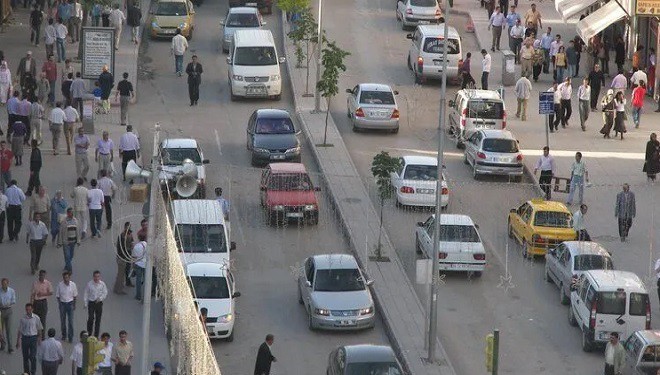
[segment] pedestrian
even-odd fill
[[[61,102],[56,102],[55,107],[51,111],[49,121],[49,127],[52,134],[52,138],[53,154],[58,156],[59,152],[59,139],[62,132],[63,125],[66,117],[65,113],[60,106],[62,106]]]
[[[99,76],[98,80],[101,91],[101,95],[102,105],[105,113],[108,113],[110,109],[109,97],[112,89],[114,85],[114,79],[113,75],[109,71],[108,65],[103,65],[102,72]]]
[[[648,75],[648,80],[644,81],[647,83],[647,93],[650,97],[654,97],[655,92],[654,91],[655,82],[656,60],[656,52],[654,48],[649,48],[648,65],[647,71]]]
[[[33,282],[31,296],[31,302],[33,306],[34,312],[40,319],[43,325],[46,326],[46,321],[48,310],[48,297],[53,296],[53,287],[50,281],[46,279],[46,270],[39,270],[38,279]],[[43,340],[43,333],[42,338]]]
[[[31,272],[33,276],[39,268],[39,265],[43,248],[46,242],[48,235],[48,230],[44,223],[41,220],[41,215],[36,212],[33,216],[33,220],[27,225],[26,244],[29,244],[31,256]]]
[[[630,80],[630,87],[633,89],[640,85],[641,82],[648,83],[650,82],[647,75],[643,70],[639,69],[632,74]]]
[[[71,43],[79,42],[80,32],[80,28],[82,23],[83,15],[83,9],[82,4],[80,4],[79,0],[73,0],[73,2],[71,5],[72,16],[70,19],[70,29],[69,33],[71,37]]]
[[[120,109],[120,126],[126,126],[128,122],[128,109],[131,99],[134,98],[134,92],[132,84],[128,79],[129,74],[125,71],[123,74],[123,80],[119,82],[117,86],[117,90],[115,100],[119,97]]]
[[[567,75],[566,73],[567,69],[567,58],[563,44],[554,55],[554,59],[555,71],[554,75],[557,82],[563,82]],[[570,79],[570,75],[569,76]]]
[[[138,0],[134,0],[129,2],[126,21],[127,25],[131,27],[132,42],[136,43],[137,45],[140,38],[139,31],[141,23],[142,13],[139,7],[138,8],[139,2],[136,1]]]
[[[640,45],[638,45],[635,52],[633,53],[632,60],[632,70],[633,72],[637,72],[639,70],[643,70],[644,68],[644,61],[643,54],[644,46]]]
[[[555,164],[554,157],[549,154],[549,147],[545,146],[543,149],[543,154],[538,160],[535,166],[534,175],[540,170],[539,184],[541,188],[545,193],[546,197],[546,200],[551,200],[551,185],[555,170]]]
[[[97,145],[95,153],[95,160],[98,164],[98,169],[97,176],[101,176],[101,171],[105,170],[111,176],[113,169],[112,164],[114,157],[114,145],[113,140],[109,139],[109,135],[107,131],[103,131],[102,138],[97,141]]]
[[[102,27],[110,27],[110,15],[112,11],[111,7],[107,5],[105,5],[102,10],[101,13],[101,21]]]
[[[57,190],[55,194],[50,203],[50,230],[52,242],[52,245],[55,246],[59,237],[60,225],[60,221],[66,216],[66,212],[68,205],[67,201],[63,198],[63,194],[61,190]]]
[[[145,238],[147,238],[148,230],[148,220],[146,219],[142,219],[140,224],[140,228],[137,233],[138,236],[142,234],[143,234]]]
[[[91,188],[87,193],[87,197],[90,221],[91,233],[92,238],[96,237],[101,238],[101,222],[104,204],[104,194],[102,190],[98,188],[98,183],[96,179],[92,179],[90,182]]]
[[[1,181],[2,190],[5,191],[10,184],[11,180],[11,168],[12,160],[14,156],[11,150],[7,148],[6,140],[0,140],[0,172],[2,183]]]
[[[576,35],[572,42],[575,49],[576,58],[575,63],[576,61],[575,68],[573,78],[575,78],[578,76],[579,72],[580,63],[581,59],[581,55],[583,51],[584,47],[584,43],[580,37]],[[589,63],[588,66],[590,65]]]
[[[532,86],[529,80],[526,75],[522,75],[520,79],[516,82],[515,89],[516,96],[517,100],[517,105],[516,118],[521,118],[522,121],[526,121],[526,114],[527,104],[529,99],[531,95]]]
[[[62,274],[62,281],[59,282],[55,293],[56,298],[58,301],[60,316],[60,322],[63,342],[66,338],[70,344],[73,338],[73,315],[75,308],[78,292],[76,284],[71,279],[71,271],[65,270]]]
[[[22,165],[23,147],[24,138],[27,133],[27,128],[23,121],[20,120],[15,122],[12,126],[11,146],[12,152],[15,158],[15,166],[19,166]]]
[[[643,172],[646,172],[647,176],[647,180],[650,182],[655,182],[656,176],[659,171],[660,173],[660,143],[657,139],[657,133],[651,133],[650,138],[646,145],[645,160],[643,168]]]
[[[11,180],[10,184],[5,193],[8,199],[7,216],[7,225],[9,240],[12,241],[17,241],[20,231],[22,223],[22,205],[26,198],[24,193],[17,185],[16,180]]]
[[[521,47],[519,55],[519,61],[521,64],[521,75],[524,75],[528,77],[532,76],[534,72],[534,67],[533,60],[535,51],[533,45],[529,42],[525,41]]]
[[[557,65],[556,64],[556,55],[560,50],[561,47],[563,47],[563,42],[560,35],[556,33],[555,39],[550,44],[549,54],[550,58],[550,62],[552,63],[553,73],[553,78],[559,82],[562,82],[563,80],[564,79],[560,80],[556,76]]]
[[[57,375],[58,369],[63,362],[64,358],[64,354],[61,342],[57,341],[55,338],[56,332],[54,328],[50,328],[48,331],[48,339],[44,340],[41,344],[38,352],[42,367],[41,367],[43,375]]]
[[[626,98],[625,100],[622,90],[616,93],[614,100],[614,107],[616,114],[614,120],[614,124],[615,138],[618,132],[619,134],[620,132],[621,140],[623,140],[623,133],[627,132],[625,124],[626,116],[625,112]]]
[[[583,85],[579,86],[577,91],[578,101],[578,105],[580,120],[580,124],[583,131],[586,131],[586,122],[588,119],[590,111],[591,89],[588,78],[583,78]]]
[[[36,77],[36,61],[32,57],[32,52],[27,50],[26,56],[21,59],[18,65],[17,69],[17,73],[16,75],[19,81],[19,84],[22,90],[25,86],[25,82],[26,74],[28,73],[32,75],[32,77]]]
[[[160,362],[155,362],[153,368],[153,369],[150,374],[153,375],[160,375],[165,368]]]
[[[542,29],[542,20],[541,13],[536,9],[536,4],[532,3],[530,10],[528,10],[524,17],[524,21],[526,25],[532,25],[533,33],[538,36],[538,30]]]
[[[565,50],[566,63],[567,67],[565,74],[572,78],[575,77],[575,73],[577,69],[577,53],[574,41],[570,40],[568,46]]]
[[[63,25],[67,28],[67,34],[71,34],[71,30],[70,25],[71,25],[70,20],[72,16],[72,10],[68,0],[60,0],[59,4],[57,7],[57,14],[62,20]]]
[[[472,88],[475,83],[474,79],[471,75],[471,54],[469,51],[466,55],[466,58],[460,66],[459,69],[459,73],[462,79],[461,82],[461,89],[465,89],[469,84]]]
[[[589,182],[588,171],[585,163],[582,158],[582,152],[576,152],[575,156],[575,160],[572,164],[570,169],[570,173],[571,177],[569,195],[567,201],[567,206],[572,204],[574,194],[576,189],[578,190],[579,202],[581,206],[583,202],[584,184],[586,180],[587,184]]]
[[[38,185],[35,190],[36,194],[31,194],[29,201],[29,213],[28,217],[32,218],[36,212],[41,215],[41,220],[43,221],[47,228],[49,228],[49,224],[48,224],[50,216],[49,210],[50,202],[50,198],[46,192],[46,187]]]
[[[220,186],[215,188],[216,200],[220,205],[222,212],[223,215],[226,221],[230,220],[229,219],[230,205],[229,201],[222,196],[223,190]]]
[[[114,4],[113,9],[109,14],[109,18],[111,25],[115,31],[115,50],[119,50],[119,43],[121,36],[123,23],[127,20],[123,12],[119,8],[119,4]]]
[[[625,350],[619,341],[619,332],[611,332],[609,341],[606,345],[605,352],[605,368],[604,375],[621,375],[624,368],[626,355]]]
[[[270,375],[271,366],[272,362],[277,362],[277,358],[272,355],[270,348],[274,342],[274,335],[270,334],[266,334],[265,342],[261,344],[258,350],[255,366],[254,375]]]
[[[112,375],[112,360],[113,344],[110,340],[111,337],[109,333],[105,332],[101,334],[100,341],[104,343],[104,347],[98,353],[104,356],[104,360],[99,363],[98,368],[98,374],[103,375]]]
[[[626,91],[628,85],[628,81],[624,74],[624,70],[618,70],[618,75],[614,77],[611,83],[611,88],[614,89],[615,95],[619,92],[623,92],[622,93]]]
[[[80,120],[80,115],[77,109],[68,104],[64,110],[65,116],[65,120],[63,126],[64,136],[67,148],[67,155],[71,155],[71,145],[73,142],[73,131],[75,126]]]
[[[184,54],[188,48],[188,44],[187,40],[181,33],[181,29],[177,27],[176,33],[172,40],[171,45],[171,54],[173,54],[175,59],[175,73],[180,77],[183,72],[183,62]]]
[[[65,59],[64,61],[65,63],[61,70],[60,74],[61,76],[61,80],[63,81],[69,78],[69,74],[71,74],[71,80],[75,74],[75,69],[72,64],[70,59]]]
[[[85,239],[86,236],[87,220],[86,216],[88,211],[88,189],[84,185],[84,179],[79,177],[77,180],[77,184],[70,195],[73,200],[74,215],[77,219],[79,223],[79,228],[78,228],[81,233],[81,239]]]
[[[89,137],[84,133],[84,129],[82,126],[78,128],[76,137],[74,138],[75,156],[76,172],[78,177],[83,179],[85,182],[87,179],[87,174],[89,170],[88,150],[91,143]]]
[[[99,27],[100,23],[101,15],[103,8],[100,3],[95,3],[92,7],[91,11],[92,25],[94,27]]]
[[[632,221],[636,215],[636,211],[635,194],[631,191],[628,183],[624,183],[621,192],[618,193],[616,197],[615,216],[618,220],[619,234],[621,241],[624,242],[628,236],[629,231],[632,225]]]
[[[132,231],[130,227],[130,222],[125,222],[123,230],[117,238],[116,247],[117,264],[118,268],[115,284],[113,289],[114,293],[122,295],[126,294],[125,287],[130,285],[130,269],[132,262],[132,256],[133,242]]]
[[[482,68],[481,85],[483,90],[488,90],[488,78],[491,68],[491,57],[485,49],[481,49],[481,53],[483,57],[482,64]]]
[[[33,308],[32,304],[28,303],[25,306],[26,314],[20,319],[16,347],[22,349],[23,363],[23,372],[32,375],[36,375],[36,370],[37,360],[36,362],[37,349],[41,341],[43,326],[38,316],[33,313]]]
[[[492,40],[491,51],[495,51],[495,47],[499,52],[500,48],[500,42],[502,31],[504,27],[506,22],[506,18],[502,12],[499,4],[495,9],[494,13],[489,17],[489,21],[488,30],[490,31],[492,27]]]
[[[37,46],[39,45],[40,35],[41,28],[44,16],[44,14],[36,4],[30,14],[30,18],[29,20],[31,28],[30,42]]]
[[[589,85],[591,89],[590,99],[590,103],[591,111],[595,111],[597,107],[598,98],[600,94],[601,87],[605,87],[605,82],[604,75],[600,68],[600,64],[595,64],[593,70],[588,74]]]
[[[62,94],[65,99],[63,104],[63,108],[67,106],[72,104],[71,87],[73,83],[73,78],[74,74],[72,73],[67,73],[65,78],[63,80],[61,86],[61,90]]]
[[[107,171],[101,171],[101,178],[97,181],[98,187],[103,193],[103,209],[105,210],[106,222],[106,229],[111,229],[113,221],[112,218],[112,208],[111,204],[117,190],[117,187],[111,178],[107,175]],[[99,229],[101,226],[99,220]]]
[[[487,16],[489,20],[492,15],[494,10],[495,3],[495,0],[483,0],[485,7],[487,11]]]
[[[68,272],[72,272],[72,262],[75,251],[75,247],[80,245],[80,239],[81,241],[79,220],[74,215],[74,211],[70,206],[66,211],[66,217],[59,223],[60,231],[59,229],[58,247],[63,247],[63,253],[65,264],[64,269]]]
[[[516,25],[517,21],[521,20],[521,16],[516,11],[517,6],[513,5],[509,7],[509,11],[506,14],[506,19],[507,25],[509,29]]]
[[[101,275],[100,271],[96,270],[93,273],[93,279],[88,282],[84,292],[84,303],[85,307],[88,311],[87,327],[87,331],[93,334],[94,337],[98,337],[99,333],[103,308],[103,302],[107,296],[107,288],[105,283],[101,279]]]
[[[30,163],[30,174],[27,191],[30,194],[32,194],[33,190],[38,190],[41,185],[40,176],[40,171],[43,165],[41,151],[36,140],[32,140],[31,148]],[[45,205],[46,209],[48,207],[47,202]],[[43,218],[46,219],[47,215]]]
[[[54,22],[54,18],[48,17],[47,24],[44,30],[44,40],[46,51],[47,58],[55,54],[55,45],[57,37],[57,33]]]
[[[561,114],[562,113],[561,108],[561,94],[559,90],[557,82],[554,82],[552,87],[548,89],[548,92],[553,92],[553,114],[549,114],[549,121],[550,133],[558,131],[558,127],[562,117]]]
[[[72,364],[71,373],[73,375],[83,375],[83,343],[85,343],[88,337],[88,332],[83,330],[80,334],[80,342],[76,343],[69,358],[72,360]]]
[[[644,99],[646,95],[646,86],[645,81],[641,80],[638,86],[633,89],[632,94],[631,102],[632,106],[632,117],[635,128],[639,128],[641,114],[644,103]],[[642,72],[640,69],[638,72]]]
[[[6,218],[7,201],[7,197],[6,196],[2,190],[0,190],[0,243],[2,243],[4,238],[4,230]],[[0,331],[0,336],[2,336],[1,329]],[[1,327],[2,323],[0,321],[0,329]]]
[[[42,67],[42,73],[45,73],[46,78],[49,84],[48,101],[47,101],[51,106],[55,106],[55,92],[57,77],[57,66],[54,60],[54,56],[51,53]]]
[[[83,107],[83,98],[87,93],[86,85],[84,81],[81,76],[81,72],[75,72],[75,79],[72,81],[70,89],[71,101],[71,105],[79,112],[77,113],[82,113]]]
[[[127,165],[130,160],[136,161],[140,156],[140,143],[138,137],[132,132],[133,128],[132,125],[127,125],[126,132],[120,138],[119,148],[119,153],[122,159],[122,169],[123,181],[126,181],[125,173]]]
[[[604,135],[604,138],[610,138],[610,132],[614,124],[615,113],[614,100],[614,90],[609,89],[606,93],[601,99],[601,106],[603,113],[603,121],[604,125],[600,132],[600,133]]]
[[[143,296],[146,292],[144,290],[145,272],[147,252],[147,243],[146,241],[147,237],[143,234],[138,233],[138,242],[133,246],[132,253],[132,259],[134,267],[134,271],[136,276],[135,289],[136,287],[135,299],[142,302]]]
[[[31,104],[30,115],[31,132],[30,137],[31,140],[36,140],[40,144],[42,141],[42,135],[41,133],[42,123],[45,118],[45,110],[42,103],[45,103],[50,90],[50,85],[44,74],[46,73],[41,73],[41,78],[39,82],[38,97],[33,99]]]
[[[198,104],[199,94],[199,87],[201,83],[201,76],[203,73],[203,69],[202,64],[198,63],[198,59],[197,55],[192,55],[192,61],[187,65],[186,72],[188,76],[188,83],[189,95],[191,106]]]
[[[561,116],[561,123],[563,128],[569,125],[569,120],[572,114],[572,106],[571,102],[572,96],[572,92],[571,77],[566,77],[565,81],[558,85],[558,90],[560,94]]]
[[[131,375],[131,367],[132,361],[134,357],[133,344],[127,340],[127,333],[124,329],[119,332],[119,342],[113,346],[111,357],[112,362],[115,364],[115,375]]]
[[[0,104],[4,105],[11,96],[12,90],[12,82],[11,72],[7,65],[7,61],[1,61],[0,64]]]
[[[622,37],[618,36],[615,45],[615,62],[617,66],[617,70],[619,71],[623,71],[623,67],[626,57],[625,59],[626,51],[625,44]]]
[[[524,34],[524,30],[521,24],[521,20],[519,18],[513,27],[510,27],[509,31],[510,43],[510,47],[512,51],[515,55],[515,62],[520,64],[520,50],[523,42]]]
[[[0,347],[0,351],[4,350],[6,345],[8,353],[11,354],[14,350],[11,343],[11,325],[13,308],[17,300],[15,290],[9,286],[9,279],[3,277],[0,283],[0,337],[4,331],[4,342]]]
[[[66,38],[68,34],[67,28],[64,24],[63,18],[58,17],[57,22],[55,26],[56,38],[56,51],[58,59],[58,63],[62,62],[62,61],[66,60]]]
[[[588,206],[585,204],[580,204],[580,208],[573,214],[573,224],[572,226],[576,233],[577,239],[579,241],[591,241],[591,239],[586,228],[584,216],[585,216],[588,210]]]
[[[6,107],[8,116],[7,131],[8,137],[11,133],[11,130],[13,123],[20,119],[20,98],[19,100],[20,93],[18,90],[14,90],[11,98],[7,100]]]
[[[23,98],[20,103],[19,112],[21,117],[19,119],[25,126],[25,132],[22,138],[20,139],[24,145],[29,145],[30,131],[30,124],[31,104],[30,100],[35,96],[35,92],[28,92],[26,88],[23,95]],[[26,86],[29,86],[32,79],[28,73],[26,76]],[[36,85],[35,88],[36,91]]]

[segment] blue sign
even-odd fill
[[[554,92],[539,92],[539,115],[549,115],[554,113]]]

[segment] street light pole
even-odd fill
[[[318,18],[317,41],[317,56],[316,73],[315,96],[315,107],[314,112],[321,112],[320,106],[321,94],[317,83],[321,81],[322,59],[322,50],[323,46],[322,33],[322,14],[323,0],[318,0]]]

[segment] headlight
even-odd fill
[[[316,315],[329,316],[330,314],[330,310],[324,309],[318,309],[318,308],[314,310],[314,312]]]
[[[154,28],[159,28],[159,26],[156,21],[153,21],[151,25],[153,29]]]
[[[243,81],[243,76],[239,75],[234,75],[233,74],[232,79],[238,81]]]
[[[254,148],[253,151],[257,153],[269,153],[270,151],[266,149],[260,148]]]
[[[232,321],[233,321],[233,314],[230,313],[230,314],[223,315],[218,318],[219,322],[222,323],[228,323]]]
[[[182,30],[187,28],[188,26],[187,22],[182,22],[179,26],[180,30],[181,28]]]
[[[286,153],[296,153],[300,152],[300,146],[296,146],[298,147],[291,148],[286,150]]]
[[[307,211],[317,210],[317,206],[315,205],[305,205],[304,209]]]
[[[374,309],[373,306],[368,307],[370,308],[366,308],[360,309],[360,315],[367,315],[373,313]]]
[[[271,81],[276,81],[280,80],[280,75],[276,74],[275,75],[271,75],[270,78]]]
[[[284,206],[282,205],[276,205],[272,206],[272,208],[273,210],[282,211],[284,210]]]

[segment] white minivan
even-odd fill
[[[591,270],[583,273],[571,288],[571,303],[568,316],[569,324],[579,327],[582,331],[582,347],[585,352],[591,352],[597,345],[602,346],[606,344],[612,332],[617,332],[621,340],[625,340],[636,331],[650,329],[651,321],[651,308],[648,292],[641,279],[634,273],[625,271],[607,270]]]
[[[234,32],[227,59],[231,100],[235,100],[239,97],[254,98],[271,98],[277,100],[281,100],[282,84],[280,65],[285,62],[285,57],[278,57],[278,55],[273,36],[270,30],[249,29],[251,30],[238,30]]]
[[[421,25],[416,28],[413,34],[408,34],[407,38],[412,40],[407,59],[407,67],[412,70],[415,78],[415,83],[421,84],[427,79],[441,79],[442,75],[444,47],[444,32],[445,24],[437,25]],[[461,37],[454,27],[449,26],[448,33],[449,42],[447,46],[448,48],[447,79],[454,79],[458,77],[459,62],[462,58]]]

